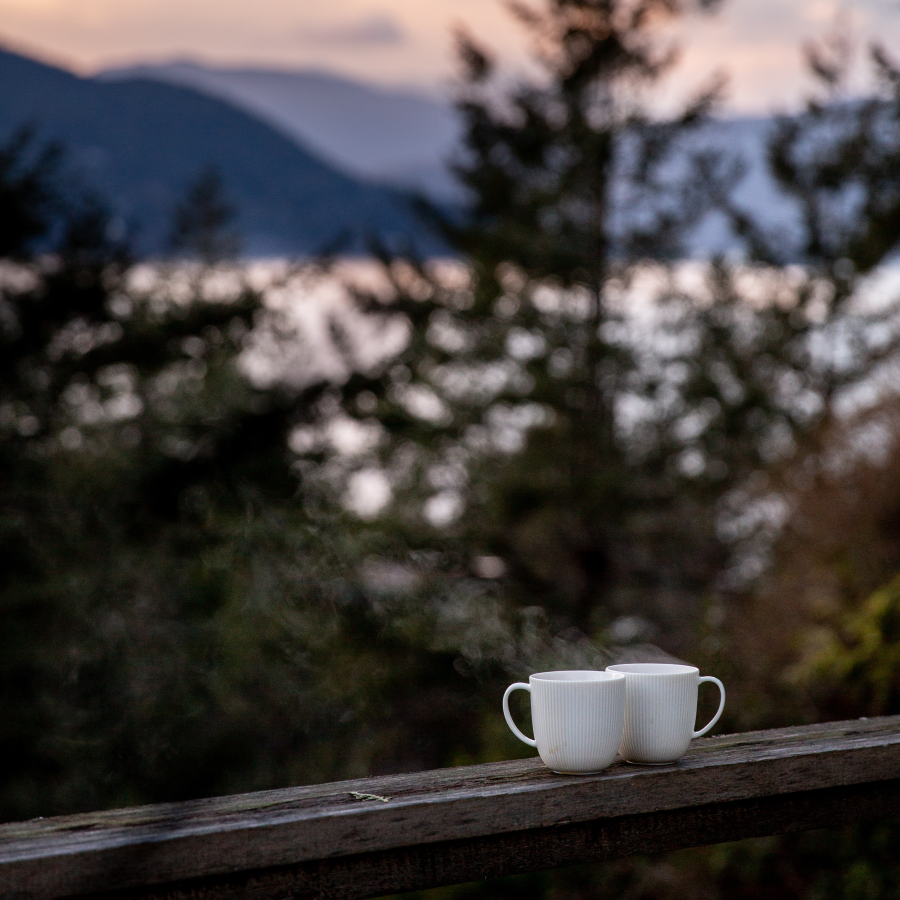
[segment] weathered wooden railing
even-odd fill
[[[900,817],[900,716],[699,739],[678,764],[644,769],[619,763],[595,776],[568,777],[552,774],[537,760],[507,762],[25,822],[0,826],[0,897],[39,900],[109,892],[108,897],[227,898],[359,898],[578,863],[874,819]]]

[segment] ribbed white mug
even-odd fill
[[[721,716],[725,703],[725,690],[721,680],[711,676],[700,676],[697,667],[685,665],[649,663],[612,665],[606,671],[623,674],[625,678],[625,722],[620,754],[628,762],[649,765],[660,765],[676,761],[685,753],[692,739],[708,732]],[[720,702],[717,712],[706,726],[699,730],[694,730],[699,686],[703,682],[714,682],[720,690]]]
[[[508,687],[503,698],[503,709],[506,722],[517,737],[530,746],[536,747],[543,762],[558,774],[590,774],[608,767],[614,759],[622,739],[625,707],[625,677],[619,673],[598,671],[555,671],[532,674],[528,683],[515,683]],[[530,691],[534,740],[522,733],[514,723],[509,710],[509,695],[518,689]]]

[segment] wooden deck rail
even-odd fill
[[[558,776],[536,760],[514,761],[16,823],[0,825],[0,897],[39,900],[109,892],[105,897],[228,898],[359,898],[599,860],[900,815],[900,716],[723,736],[698,740],[678,764],[644,769],[620,763],[595,776]]]

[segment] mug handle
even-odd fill
[[[709,682],[715,683],[718,687],[720,691],[720,703],[717,711],[709,723],[703,729],[692,732],[692,737],[695,738],[706,734],[716,723],[720,717],[723,711],[725,703],[725,689],[723,684],[718,678],[711,676],[703,676],[699,678],[698,683]]]
[[[525,683],[514,683],[506,689],[503,699],[503,709],[505,720],[515,736],[528,745],[532,747],[536,747],[536,741],[528,737],[520,731],[514,722],[510,713],[508,703],[508,698],[513,691],[518,689],[525,690],[531,693],[531,688],[529,684]]]

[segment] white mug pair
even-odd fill
[[[721,716],[725,702],[725,688],[720,680],[710,676],[700,676],[697,668],[685,665],[642,663],[609,666],[605,671],[562,671],[538,673],[530,676],[529,683],[516,683],[507,688],[503,700],[503,711],[508,725],[519,739],[537,749],[543,762],[558,774],[590,774],[610,766],[618,751],[627,762],[649,765],[662,765],[679,759],[686,751],[691,740],[708,732]],[[513,722],[509,709],[509,695],[518,688],[531,693],[534,740],[522,733]],[[703,682],[714,682],[720,689],[719,708],[710,722],[702,729],[694,731],[699,684]]]

